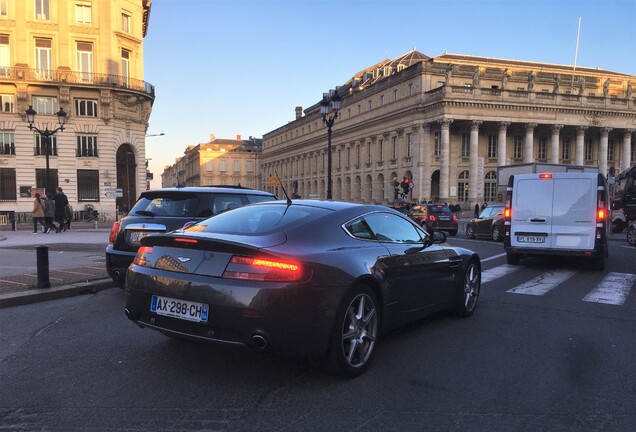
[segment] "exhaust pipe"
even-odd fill
[[[121,275],[121,274],[120,270],[114,270],[114,272],[113,273],[115,278],[120,279]]]
[[[127,318],[133,321],[137,321],[139,314],[127,308],[125,308],[124,311]]]
[[[252,336],[252,343],[254,347],[260,350],[264,350],[267,346],[268,344],[267,340],[264,336],[257,334],[256,334]]]

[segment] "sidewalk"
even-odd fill
[[[32,226],[20,225],[18,231],[0,228],[0,308],[69,297],[87,293],[95,293],[115,286],[106,271],[104,253],[108,240],[110,226],[98,226],[86,223],[74,223],[71,230],[59,233],[55,232],[32,234]],[[50,288],[38,288],[37,259],[36,246],[48,246],[49,274]]]

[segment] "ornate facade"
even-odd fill
[[[0,12],[0,139],[0,214],[14,212],[30,214],[32,203],[31,193],[34,189],[42,191],[45,186],[47,163],[52,189],[58,186],[63,188],[75,210],[83,210],[85,203],[114,219],[116,208],[125,210],[146,186],[145,151],[145,136],[154,98],[154,88],[143,80],[143,39],[147,32],[151,3],[147,0],[3,0]],[[53,130],[58,126],[56,112],[62,108],[67,114],[66,125],[50,139],[48,158],[45,142],[38,133],[29,129],[25,112],[30,105],[37,113],[34,125],[41,130]]]
[[[338,89],[343,104],[333,128],[332,147],[333,199],[386,204],[394,201],[394,182],[409,177],[413,186],[410,199],[414,201],[438,200],[472,206],[476,203],[497,201],[497,166],[521,163],[540,162],[597,166],[604,174],[613,166],[618,173],[635,163],[636,100],[632,94],[636,76],[597,69],[567,66],[449,54],[431,58],[414,50],[396,59],[384,61],[360,72]],[[263,136],[262,174],[270,176],[276,170],[286,186],[296,185],[302,197],[326,197],[327,161],[327,131],[322,120],[319,103],[303,111],[297,106],[295,120]]]

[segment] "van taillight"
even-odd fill
[[[109,243],[114,244],[117,238],[120,226],[120,223],[121,222],[117,221],[113,223],[109,236]]]
[[[143,246],[138,249],[137,255],[132,263],[139,266],[147,267],[151,267],[150,258],[152,254],[152,247],[147,246]]]
[[[551,173],[542,173],[544,174],[540,174],[539,177],[541,179],[551,179],[553,177]]]
[[[509,208],[505,208],[504,213],[504,218],[506,219],[510,219],[511,213],[511,209]]]
[[[597,214],[597,219],[600,223],[600,221],[604,221],[607,215],[605,209],[601,208],[602,209],[598,209]]]
[[[300,263],[286,260],[280,260],[273,258],[265,258],[241,256],[235,255],[231,259],[222,277],[229,279],[234,279],[266,281],[290,282],[303,280],[306,276],[306,271]]]

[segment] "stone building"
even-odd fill
[[[125,209],[146,186],[145,151],[145,135],[155,95],[154,88],[143,80],[143,40],[148,30],[151,2],[147,0],[1,0],[0,5],[0,209],[0,214],[14,213],[29,217],[32,207],[31,191],[43,191],[48,173],[50,191],[62,186],[76,212],[82,210],[87,203],[114,220],[116,208]],[[65,127],[51,137],[49,142],[29,126],[25,112],[31,106],[37,113],[33,125],[40,130],[51,131],[59,127],[57,115],[62,108],[67,114]]]
[[[162,175],[162,187],[187,186],[236,185],[252,188],[261,189],[259,162],[263,140],[251,137],[247,140],[242,140],[240,135],[233,139],[220,139],[211,134],[209,142],[190,146],[184,151],[184,155],[176,160],[174,165],[166,167]]]
[[[636,104],[632,91],[636,76],[593,68],[577,67],[451,54],[430,57],[414,50],[393,60],[386,60],[359,72],[337,89],[342,105],[332,130],[332,179],[334,200],[387,204],[394,200],[394,182],[409,178],[413,186],[409,199],[413,201],[435,200],[466,205],[497,200],[497,166],[522,163],[540,162],[597,166],[605,174],[611,166],[620,171],[635,163]],[[303,111],[297,106],[295,120],[264,135],[262,166],[263,174],[269,176],[276,170],[286,187],[297,186],[299,195],[326,197],[327,167],[327,129],[323,124],[319,103]]]

